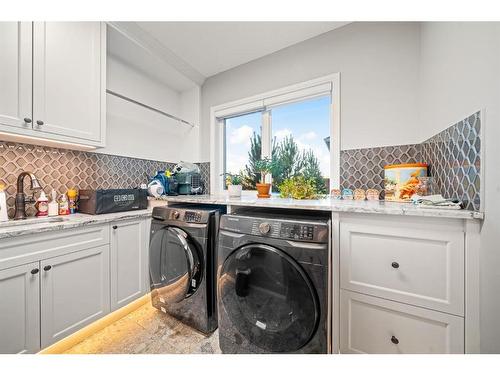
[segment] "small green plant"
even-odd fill
[[[280,192],[280,196],[284,198],[303,199],[316,199],[318,196],[318,192],[314,182],[312,179],[307,179],[303,176],[296,176],[284,180],[279,186]]]
[[[260,183],[263,184],[265,183],[265,179],[268,174],[272,174],[272,173],[276,168],[275,162],[268,157],[255,161],[255,169],[261,176]]]
[[[244,178],[244,177],[240,172],[239,174],[223,173],[222,176],[225,176],[225,182],[226,186],[233,185],[241,185]]]

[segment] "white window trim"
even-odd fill
[[[223,104],[211,107],[210,112],[210,170],[211,192],[216,194],[224,191],[223,178],[224,148],[217,145],[223,145],[224,141],[224,122],[223,117],[253,112],[266,108],[265,101],[272,101],[273,97],[282,96],[286,98],[287,95],[294,96],[293,93],[299,91],[306,93],[309,91],[313,91],[316,86],[331,84],[330,135],[330,171],[331,175],[330,182],[330,188],[338,188],[340,184],[340,150],[341,144],[340,139],[341,135],[340,116],[340,73],[335,73],[326,76],[303,82]],[[269,119],[269,112],[263,114]]]

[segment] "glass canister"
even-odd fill
[[[436,192],[434,180],[432,177],[421,177],[420,176],[418,185],[417,185],[415,194],[417,194],[421,196],[426,196],[435,194]]]

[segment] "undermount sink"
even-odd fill
[[[49,218],[31,218],[23,220],[9,220],[8,222],[4,222],[0,223],[0,229],[4,228],[21,226],[24,225],[47,224],[52,223],[56,223],[65,221],[65,218],[61,217],[51,217]]]

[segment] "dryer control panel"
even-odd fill
[[[309,225],[290,223],[281,223],[280,237],[288,239],[312,240],[314,237],[314,225]]]

